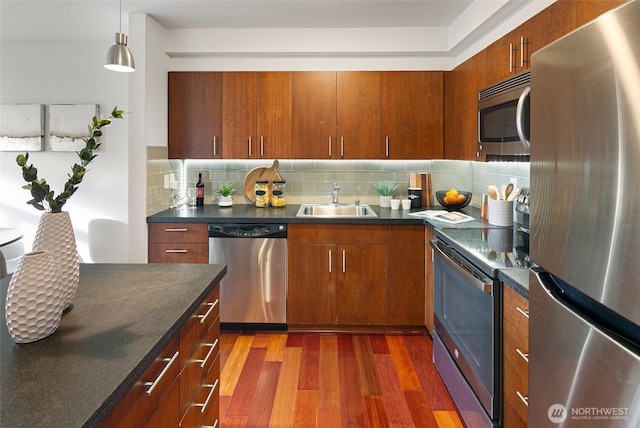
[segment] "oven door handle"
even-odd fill
[[[448,257],[437,245],[432,245],[432,246],[446,263],[459,274],[477,288],[483,292],[488,294],[492,294],[493,290],[493,282],[487,279],[487,281],[480,279],[473,275],[453,260]]]

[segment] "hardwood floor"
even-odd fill
[[[274,427],[428,427],[451,428],[464,427],[447,390],[432,363],[432,342],[428,336],[410,335],[383,335],[319,334],[253,331],[249,332],[229,331],[221,334],[221,373],[220,406],[221,427],[244,427],[251,428]]]

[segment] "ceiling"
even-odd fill
[[[146,13],[167,29],[239,29],[346,28],[391,29],[414,28],[427,29],[449,40],[449,47],[443,49],[451,54],[471,44],[494,27],[512,16],[529,4],[546,2],[550,0],[122,0],[123,26],[126,33],[128,13]],[[119,0],[0,0],[0,40],[5,41],[72,41],[82,39],[112,39],[119,26]]]

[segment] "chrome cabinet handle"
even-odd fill
[[[330,274],[332,271],[332,250],[329,250],[328,254],[329,258],[328,263],[328,270]]]
[[[217,339],[212,343],[205,343],[204,346],[210,347],[210,349],[207,353],[204,359],[200,360],[196,360],[195,362],[200,363],[200,368],[203,369],[211,355],[213,355],[213,352],[217,347],[219,340]]]
[[[216,136],[214,136],[213,139],[213,155],[215,158],[216,154]]]
[[[250,136],[249,135],[248,142],[248,157],[250,158],[252,154],[252,149],[251,145],[252,141],[252,137]]]
[[[516,348],[516,351],[521,358],[528,363],[529,362],[528,355],[530,354],[526,353],[525,353],[518,348]]]
[[[389,157],[389,138],[387,135],[385,138],[385,153],[386,157]]]
[[[330,135],[328,138],[328,155],[330,159],[332,155],[332,138]]]
[[[528,407],[528,397],[523,396],[519,391],[516,391],[516,393],[518,397],[524,404],[524,405]]]
[[[209,384],[204,384],[201,386],[210,388],[210,391],[206,398],[204,403],[200,404],[201,403],[196,403],[192,405],[195,407],[200,407],[200,413],[204,413],[219,383],[219,381],[217,378],[215,382],[213,385]]]
[[[528,49],[528,39],[525,39],[524,36],[521,36],[521,44],[520,42],[521,47],[520,66],[522,68],[524,68],[524,63],[527,62],[528,64],[529,60],[528,59],[526,60],[523,58],[525,57],[524,50],[524,46],[527,45],[527,51]]]
[[[341,136],[341,152],[340,150],[341,157],[344,157],[344,138],[345,137]]]
[[[346,250],[343,249],[342,252],[342,272],[345,273],[346,271]]]
[[[190,230],[187,228],[167,228],[166,227],[165,232],[187,232]]]
[[[205,314],[203,315],[198,315],[197,318],[200,318],[200,322],[201,324],[205,322],[206,318],[210,315],[213,310],[217,305],[219,303],[219,299],[217,299],[212,303],[207,303],[207,306],[209,306],[209,308]]]
[[[147,386],[150,388],[144,393],[149,397],[153,391],[164,376],[167,372],[170,367],[177,359],[179,355],[179,351],[176,351],[174,355],[170,358],[163,358],[162,361],[164,362],[168,362],[167,364],[158,376],[153,382],[145,382],[143,386]]]
[[[516,307],[516,311],[517,311],[526,318],[529,319],[529,311],[527,310],[523,310],[522,308],[518,307]]]
[[[188,253],[188,250],[186,249],[169,249],[165,250],[165,253]]]
[[[264,153],[264,139],[262,135],[260,138],[260,157],[263,157]]]

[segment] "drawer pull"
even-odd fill
[[[205,425],[200,428],[217,428],[218,426],[218,419],[216,419],[213,425]]]
[[[516,310],[522,315],[528,319],[529,319],[529,311],[527,310],[523,310],[522,308],[518,307],[516,307]]]
[[[210,391],[204,403],[200,404],[199,403],[193,404],[193,406],[202,408],[200,410],[201,413],[204,413],[214,393],[217,388],[219,381],[219,379],[216,379],[215,383],[213,385],[209,384],[205,384],[201,386],[210,388]]]
[[[528,363],[529,362],[528,355],[530,354],[522,352],[519,348],[516,348],[516,351],[521,358]]]
[[[200,360],[196,360],[197,363],[201,363],[200,366],[201,370],[205,366],[208,360],[213,353],[213,352],[216,348],[219,340],[217,339],[212,343],[207,343],[203,345],[206,346],[210,347],[210,349],[204,359]]]
[[[516,393],[518,397],[524,404],[524,405],[528,407],[528,397],[524,397],[520,392],[516,390]]]
[[[219,303],[219,299],[217,299],[212,303],[208,303],[206,304],[210,307],[204,315],[199,315],[196,317],[200,318],[200,322],[201,324],[205,322],[206,319],[217,305]]]
[[[165,253],[188,253],[188,250],[186,249],[169,249],[165,250]]]
[[[165,232],[187,232],[190,230],[187,228],[167,228],[166,227]]]
[[[163,358],[162,361],[164,362],[168,362],[167,364],[158,376],[153,382],[147,382],[143,385],[149,387],[145,394],[149,397],[153,391],[158,384],[164,376],[170,367],[177,359],[179,355],[179,351],[176,351],[172,358]]]

